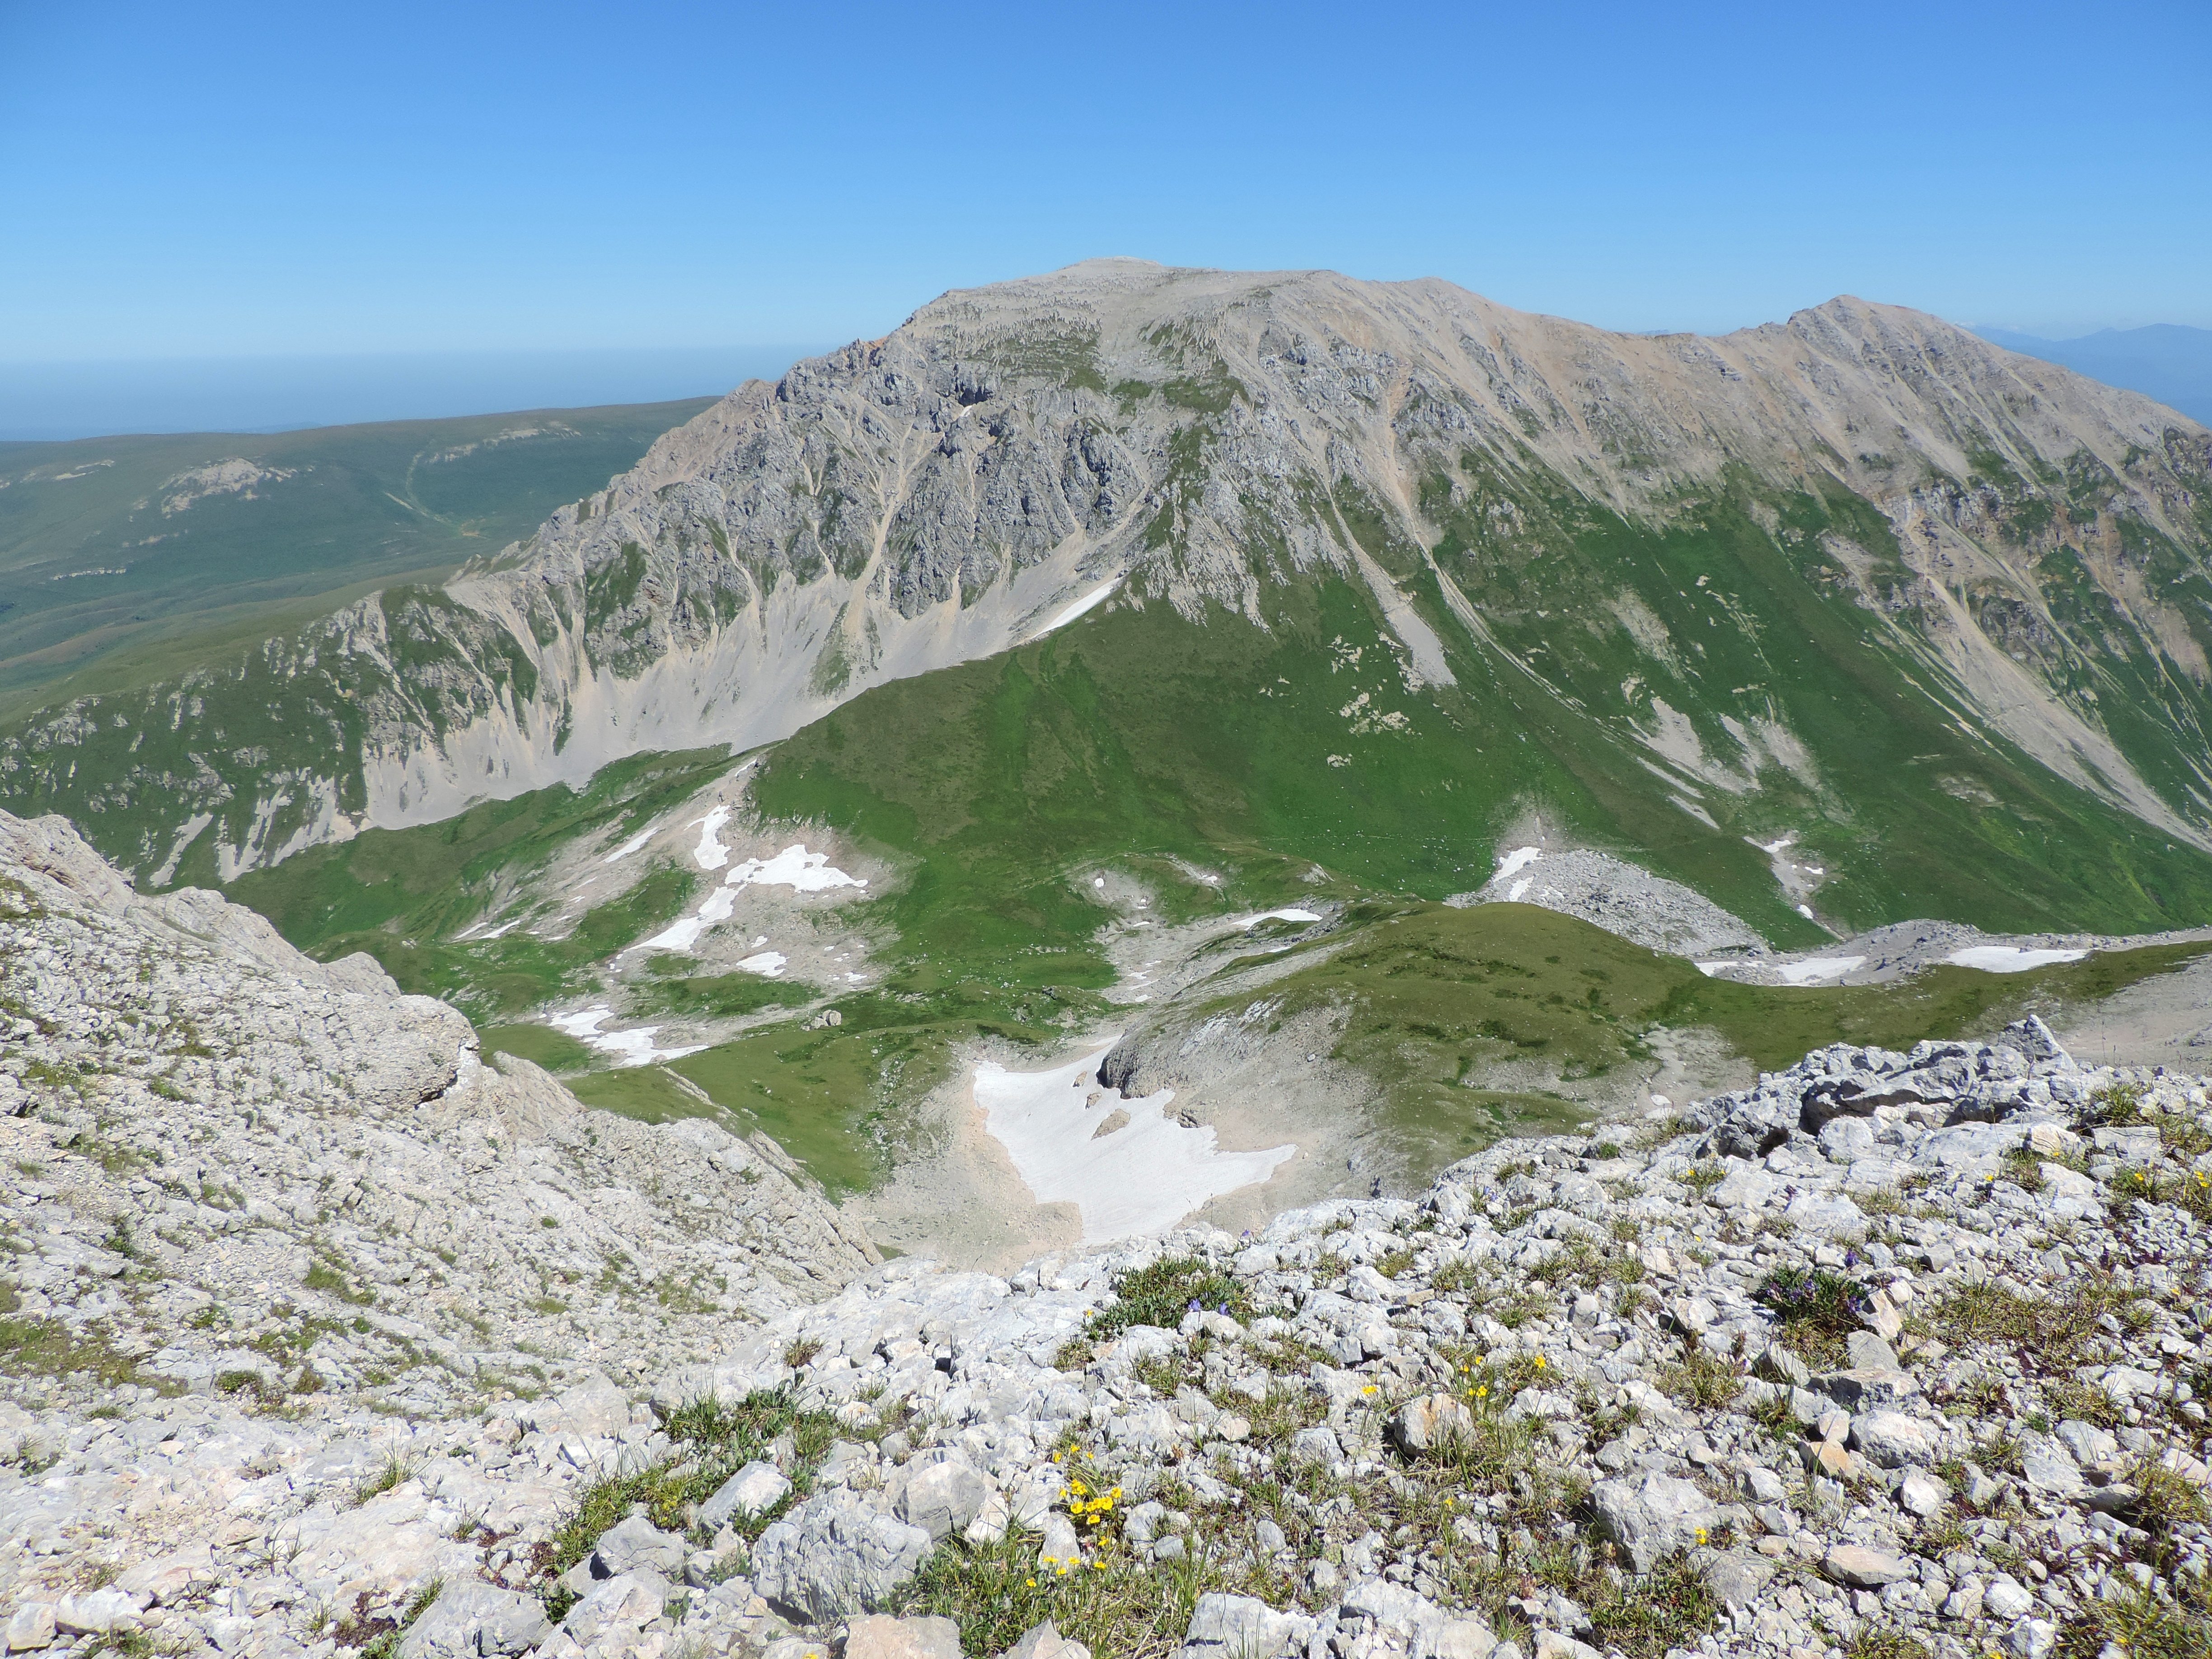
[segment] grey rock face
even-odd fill
[[[700,1510],[699,1523],[713,1530],[738,1516],[759,1515],[770,1509],[792,1490],[791,1483],[770,1462],[757,1461],[746,1465],[721,1486]]]
[[[1091,1659],[1091,1650],[1085,1644],[1063,1636],[1051,1621],[1048,1620],[1024,1633],[1006,1653],[1004,1659]]]
[[[900,1519],[924,1529],[934,1542],[963,1530],[981,1514],[991,1493],[984,1479],[963,1458],[954,1455],[909,1466],[893,1509]]]
[[[1777,1562],[1752,1552],[1739,1549],[1715,1553],[1698,1570],[1710,1591],[1728,1607],[1753,1606],[1779,1570]]]
[[[1882,1468],[1932,1465],[1942,1442],[1939,1431],[1925,1420],[1893,1411],[1878,1410],[1853,1418],[1850,1427],[1851,1446]]]
[[[398,1650],[401,1659],[432,1659],[433,1656],[479,1656],[483,1659],[523,1653],[538,1645],[551,1628],[540,1598],[472,1580],[449,1585],[403,1638]]]
[[[1391,1438],[1403,1450],[1415,1454],[1440,1449],[1451,1443],[1466,1443],[1473,1439],[1474,1427],[1472,1415],[1465,1405],[1444,1393],[1425,1395],[1407,1403],[1395,1414],[1390,1425]]]
[[[680,1573],[688,1553],[682,1534],[657,1529],[642,1516],[631,1516],[603,1534],[594,1547],[592,1559],[594,1577],[605,1578],[652,1571],[665,1577]]]
[[[1200,1597],[1180,1651],[1183,1659],[1288,1659],[1288,1656],[1303,1654],[1314,1634],[1316,1622],[1308,1617],[1279,1612],[1253,1597],[1213,1593]]]
[[[853,1620],[848,1627],[844,1659],[962,1659],[958,1627],[951,1620],[939,1617],[894,1618],[872,1613]]]
[[[810,1620],[825,1620],[876,1607],[912,1576],[935,1541],[926,1529],[882,1512],[851,1493],[834,1492],[811,1498],[764,1531],[754,1549],[751,1565],[753,1584],[763,1597]]]
[[[1592,1502],[1609,1533],[1635,1563],[1638,1572],[1648,1572],[1661,1557],[1680,1553],[1704,1543],[1720,1522],[1719,1509],[1700,1489],[1686,1480],[1655,1474],[1636,1480],[1602,1480],[1592,1490]]]

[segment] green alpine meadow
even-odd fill
[[[936,300],[889,336],[809,361],[689,415],[526,527],[512,503],[599,457],[654,410],[554,430],[294,439],[168,476],[179,506],[107,506],[82,544],[144,521],[258,526],[269,574],[210,593],[208,627],[109,647],[100,612],[9,615],[112,683],[52,692],[0,736],[0,806],[65,815],[146,891],[216,885],[326,960],[365,950],[405,988],[451,1000],[498,1049],[554,1068],[588,1102],[649,1120],[714,1114],[763,1129],[836,1192],[876,1191],[932,1137],[925,1103],[986,1053],[1047,1057],[1101,1033],[1129,1076],[1204,1094],[1207,1066],[1171,1060],[1224,1022],[1305,1032],[1393,1169],[1426,1170],[1516,1126],[1569,1123],[1636,1099],[1691,1032],[1703,1066],[1771,1067],[1816,1044],[1962,1034],[2109,994],[2196,958],[2189,939],[2132,940],[2212,924],[2212,759],[2204,739],[2212,599],[2212,434],[2179,415],[1915,313],[1845,298],[1729,336],[1626,336],[1504,308],[1443,283],[1193,270],[1111,259]],[[358,495],[392,526],[317,580],[468,560],[453,575],[380,587],[313,621],[256,635],[295,547]],[[2014,944],[2003,974],[1922,953],[1887,969],[1851,940],[1922,921]],[[95,484],[116,504],[179,457],[123,449]]]

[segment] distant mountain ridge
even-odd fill
[[[657,436],[705,405],[699,398],[674,403],[552,409],[265,434],[210,431],[0,444],[0,708],[175,677],[222,641],[233,659],[251,643],[295,629],[374,586],[443,576],[475,553],[526,534],[551,507],[634,465]]]
[[[2013,351],[2065,366],[2100,381],[2150,395],[2202,423],[2212,424],[2212,330],[2175,325],[2154,325],[2127,330],[2106,330],[2067,340],[2052,340],[1994,327],[1975,331],[1983,337]]]
[[[364,828],[436,822],[473,801],[583,779],[625,754],[781,739],[866,690],[1007,650],[1108,592],[1085,630],[1138,616],[1205,628],[1215,661],[1318,630],[1306,674],[1374,681],[1293,745],[1324,781],[1340,769],[1477,766],[1449,794],[1454,891],[1515,812],[1546,809],[1710,890],[1762,880],[1771,844],[1829,842],[1833,896],[1862,924],[1931,905],[2136,926],[2212,908],[2212,761],[2204,738],[2212,611],[2212,434],[2148,399],[2003,350],[1933,317],[1846,298],[1732,336],[1632,337],[1505,308],[1438,281],[1370,284],[1323,271],[1237,275],[1115,260],[939,298],[895,331],[744,386],[658,441],[638,466],[442,586],[386,592],[219,672],[48,713],[0,745],[0,797],[15,811],[62,810],[146,881],[224,878]],[[1749,914],[1799,925],[1771,883]],[[1374,617],[1378,657],[1362,661],[1353,616]]]

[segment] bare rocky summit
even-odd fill
[[[606,1658],[731,1653],[893,1659],[1176,1653],[1183,1659],[1509,1659],[1583,1655],[2196,1651],[2212,1628],[2206,1503],[2212,1098],[2203,1079],[2079,1065],[2033,1019],[1990,1042],[1822,1050],[1740,1092],[1600,1134],[1506,1142],[1450,1169],[1419,1200],[1335,1200],[1240,1236],[1206,1230],[1042,1259],[1005,1278],[872,1255],[764,1152],[702,1123],[650,1129],[580,1109],[541,1074],[483,1068],[459,1018],[354,962],[319,967],[207,895],[138,897],[59,824],[0,820],[0,995],[6,998],[4,1361],[0,1361],[0,1599],[11,1652]]]

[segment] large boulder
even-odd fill
[[[1178,1659],[1286,1659],[1287,1656],[1304,1654],[1316,1630],[1316,1620],[1310,1617],[1278,1611],[1255,1597],[1214,1593],[1200,1596]]]
[[[681,1574],[688,1552],[682,1534],[657,1529],[642,1514],[627,1517],[600,1536],[595,1545],[592,1559],[592,1577],[608,1579],[647,1569],[667,1577]]]
[[[1850,1443],[1871,1462],[1882,1468],[1929,1466],[1934,1462],[1941,1443],[1939,1430],[1921,1419],[1893,1410],[1877,1410],[1855,1416],[1850,1426]]]
[[[766,1529],[752,1552],[751,1569],[756,1591],[770,1602],[807,1623],[823,1623],[877,1608],[912,1577],[935,1542],[928,1530],[876,1509],[854,1493],[835,1491],[809,1498]]]
[[[484,1659],[525,1653],[542,1642],[551,1628],[542,1600],[478,1580],[463,1580],[447,1585],[430,1607],[410,1628],[398,1646],[399,1659],[433,1659],[436,1656],[478,1656]]]
[[[1638,1478],[1600,1481],[1592,1491],[1592,1501],[1607,1531],[1630,1558],[1638,1574],[1649,1572],[1661,1560],[1706,1543],[1721,1522],[1718,1507],[1702,1490],[1686,1480],[1655,1473]]]
[[[701,1506],[698,1522],[712,1531],[737,1517],[759,1515],[772,1508],[792,1490],[792,1485],[773,1462],[756,1459],[732,1475]]]
[[[896,1618],[873,1613],[852,1621],[847,1638],[844,1659],[963,1659],[958,1626],[952,1620],[941,1617]]]
[[[900,1519],[927,1531],[933,1543],[960,1532],[982,1514],[991,1494],[987,1480],[963,1457],[954,1452],[930,1462],[917,1461],[906,1466],[896,1488],[892,1509]]]
[[[1438,1392],[1409,1401],[1393,1416],[1389,1426],[1390,1437],[1408,1456],[1443,1450],[1455,1445],[1465,1446],[1473,1441],[1474,1431],[1473,1417],[1468,1407],[1448,1394]]]

